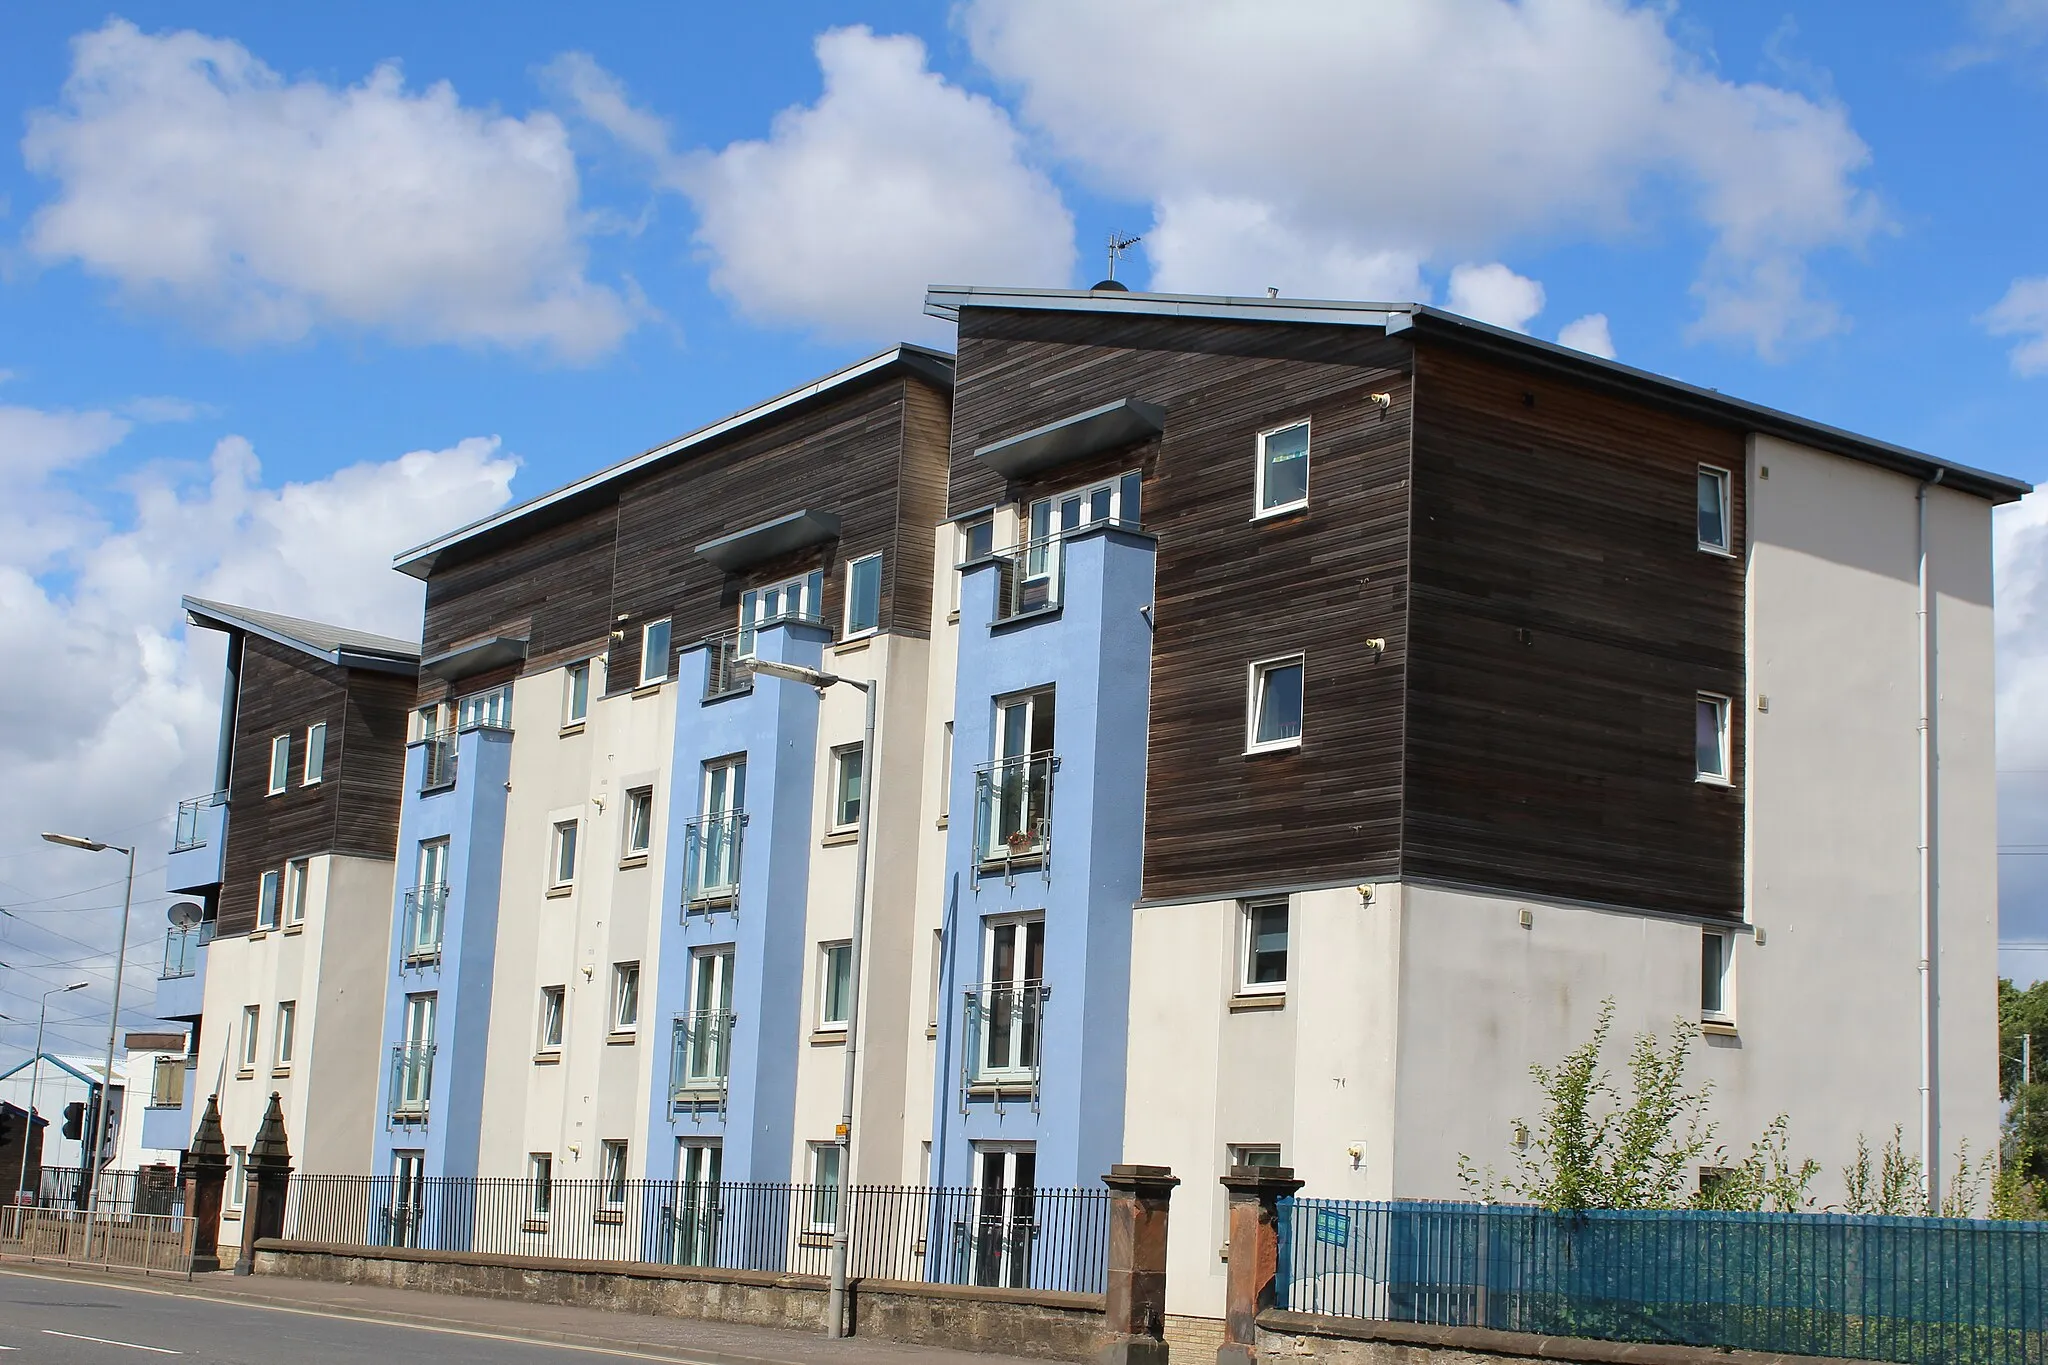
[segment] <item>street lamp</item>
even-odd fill
[[[90,852],[114,851],[127,856],[127,876],[117,950],[108,1037],[101,1086],[101,1103],[93,1126],[85,1169],[86,1177],[91,1182],[87,1213],[87,1242],[88,1248],[98,1200],[99,1171],[107,1117],[111,1110],[112,1066],[119,1023],[121,990],[125,972],[125,957],[132,897],[135,855],[133,847],[123,847],[74,835],[46,832],[41,836],[45,841]]]
[[[33,1133],[35,1095],[39,1079],[40,1062],[42,1054],[48,1000],[51,995],[70,992],[85,988],[89,984],[83,980],[55,988],[42,994],[33,1060],[22,1144],[22,1152],[15,1188],[22,1194],[30,1193],[25,1188],[29,1149]]]
[[[842,1118],[835,1132],[839,1154],[830,1262],[826,1336],[836,1338],[847,1336],[846,1314],[851,1138],[855,1102],[869,832],[874,815],[870,792],[875,764],[876,682],[852,679],[795,664],[756,658],[754,672],[813,687],[821,694],[838,683],[859,689],[865,698],[865,719],[861,766],[853,914],[849,962],[849,985],[842,1084]]]

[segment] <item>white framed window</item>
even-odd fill
[[[824,1232],[834,1230],[837,1221],[838,1185],[842,1151],[836,1142],[810,1142],[809,1147],[809,1179],[813,1189],[809,1203],[808,1218],[810,1230]]]
[[[567,727],[581,723],[587,718],[591,677],[591,662],[586,660],[567,666],[564,675],[564,694],[563,727]]]
[[[1247,710],[1247,753],[1298,747],[1302,742],[1304,719],[1305,655],[1295,654],[1250,664]]]
[[[543,987],[540,993],[540,1007],[537,1033],[538,1037],[538,1052],[558,1051],[562,1046],[565,1025],[566,991],[563,985]]]
[[[253,1072],[256,1067],[259,1055],[260,1017],[260,1007],[254,1004],[245,1006],[242,1012],[242,1035],[240,1040],[239,1069],[244,1072]]]
[[[702,769],[700,811],[694,846],[689,851],[691,860],[686,871],[688,893],[693,900],[709,900],[736,895],[741,867],[742,839],[745,821],[746,758],[744,754],[705,762]]]
[[[1732,553],[1732,539],[1730,531],[1730,472],[1724,469],[1702,465],[1697,470],[1697,519],[1698,545],[1701,550],[1721,554]]]
[[[1734,1015],[1733,982],[1733,935],[1722,931],[1702,930],[1700,1017],[1706,1022],[1731,1023]]]
[[[1246,902],[1241,909],[1239,994],[1271,994],[1284,992],[1287,986],[1290,931],[1289,901],[1281,899]]]
[[[295,1035],[296,1001],[283,1001],[278,1004],[274,1056],[274,1069],[282,1070],[289,1067],[293,1059]]]
[[[629,1148],[626,1140],[602,1140],[600,1146],[600,1189],[603,1206],[608,1209],[621,1209],[625,1206]]]
[[[1254,1143],[1250,1144],[1230,1144],[1228,1148],[1228,1159],[1232,1167],[1274,1168],[1283,1165],[1281,1145]]]
[[[950,814],[950,787],[954,740],[954,722],[948,719],[942,725],[940,779],[938,798],[940,819],[947,820]]]
[[[644,857],[649,851],[651,844],[652,810],[652,787],[640,787],[628,790],[624,815],[622,856],[628,858]]]
[[[665,681],[669,676],[672,630],[672,620],[664,619],[644,624],[642,631],[641,650],[640,685],[647,686]]]
[[[324,762],[328,727],[324,721],[309,726],[306,737],[306,749],[302,773],[302,785],[309,786],[321,783],[324,773]]]
[[[1043,986],[1045,927],[1042,913],[1025,916],[1008,916],[984,920],[982,989],[979,994],[981,1054],[975,1059],[977,1080],[998,1082],[1028,1077],[1039,1064]]]
[[[554,823],[549,873],[549,884],[552,889],[566,888],[572,885],[575,879],[579,825],[575,819]]]
[[[727,1076],[733,996],[733,947],[729,944],[693,951],[689,989],[689,1010],[683,1021],[685,1029],[684,1080],[686,1087],[701,1088],[724,1081]]]
[[[1696,696],[1695,716],[1696,780],[1726,786],[1732,782],[1730,732],[1730,699],[1724,696],[1702,692]]]
[[[248,1155],[246,1147],[235,1146],[231,1148],[232,1164],[232,1176],[228,1193],[228,1203],[231,1208],[239,1210],[244,1207],[246,1200],[248,1168]]]
[[[756,633],[762,628],[779,621],[798,620],[816,623],[822,621],[823,570],[819,569],[775,585],[743,591],[741,598],[738,625],[739,633],[737,656],[743,658],[754,657]]]
[[[844,638],[852,638],[873,633],[879,625],[883,559],[880,552],[849,561],[846,571],[846,593]]]
[[[980,790],[986,808],[983,818],[981,858],[990,862],[1040,856],[1045,852],[1050,831],[1051,778],[1056,756],[1056,690],[1048,689],[994,699],[994,761]]]
[[[819,991],[817,1025],[818,1030],[843,1030],[847,1027],[851,992],[851,946],[849,942],[819,944]]]
[[[260,932],[278,928],[280,908],[280,873],[274,870],[262,872],[259,879],[258,903],[256,909],[256,927]]]
[[[456,704],[457,726],[461,731],[476,728],[508,728],[510,723],[511,684],[507,684],[461,697]]]
[[[994,519],[991,513],[984,513],[954,524],[955,567],[988,558],[994,550]],[[949,607],[957,611],[960,604],[961,574],[955,571],[950,577]]]
[[[862,744],[854,744],[833,748],[831,768],[832,780],[830,825],[835,831],[855,828],[860,822],[864,753]]]
[[[551,1153],[530,1153],[528,1161],[528,1179],[530,1187],[530,1216],[537,1219],[545,1219],[550,1215],[552,1202],[552,1170],[553,1158]]]
[[[1056,534],[1063,535],[1105,522],[1136,524],[1140,517],[1142,476],[1138,471],[1130,471],[1096,483],[1032,502],[1025,517],[1032,541],[1041,541]]]
[[[268,794],[279,794],[287,789],[290,764],[290,740],[289,733],[275,736],[272,742],[268,787]]]
[[[1260,433],[1257,439],[1256,494],[1256,515],[1265,516],[1305,507],[1308,501],[1310,444],[1310,422],[1304,420]]]
[[[284,921],[287,926],[302,925],[306,920],[310,869],[310,859],[297,859],[287,863],[284,887]]]
[[[641,969],[638,961],[614,964],[612,976],[611,1025],[613,1033],[628,1032],[637,1030]]]

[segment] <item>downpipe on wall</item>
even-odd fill
[[[1938,690],[1938,651],[1934,634],[1933,595],[1929,562],[1928,493],[1942,481],[1946,470],[1939,470],[1920,483],[1916,496],[1919,684],[1919,853],[1921,1068],[1921,1142],[1923,1191],[1929,1215],[1939,1213],[1941,1194],[1938,1015],[1939,1011],[1938,964],[1939,938],[1938,866],[1936,837],[1938,826],[1938,739],[1936,721]]]

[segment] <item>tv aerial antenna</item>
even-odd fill
[[[1107,242],[1108,266],[1107,281],[1115,281],[1118,263],[1130,248],[1140,243],[1143,239],[1142,235],[1124,236],[1120,233],[1112,231],[1109,235]]]

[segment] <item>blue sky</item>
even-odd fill
[[[208,785],[218,650],[183,638],[175,597],[190,590],[402,633],[416,628],[417,586],[380,568],[394,549],[640,450],[899,338],[949,342],[919,307],[925,283],[1090,284],[1110,229],[1146,234],[1125,278],[1187,291],[1424,298],[1804,414],[2031,480],[2048,476],[2048,282],[2047,184],[2048,0],[1638,6],[1601,0],[1083,5],[1077,1],[729,6],[69,4],[54,1],[0,15],[0,653],[0,761],[17,776],[0,809],[0,921],[0,1011],[18,1015],[27,980],[104,939],[70,912],[101,906],[103,874],[18,840],[39,819],[131,831],[152,849],[171,801]],[[2046,511],[2031,503],[2006,519],[2000,563],[2025,593],[2001,605],[2009,841],[2047,843],[2048,731],[2029,703],[2048,699]],[[2008,858],[2007,936],[2048,940],[2048,858]],[[162,901],[146,894],[136,978],[144,1002]]]

